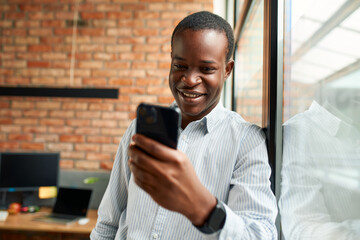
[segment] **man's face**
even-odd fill
[[[224,33],[213,30],[201,30],[199,31],[185,30],[175,34],[173,39],[171,56],[172,60],[169,76],[169,85],[173,95],[181,110],[182,114],[182,128],[186,127],[188,123],[200,119],[206,115],[216,106],[219,101],[224,82],[230,73],[233,67],[233,61],[226,62],[227,44],[227,39]]]

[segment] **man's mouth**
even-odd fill
[[[199,94],[189,93],[181,92],[185,97],[194,98],[196,98],[202,95],[203,94]]]

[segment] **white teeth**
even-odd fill
[[[200,96],[196,94],[192,94],[184,93],[182,94],[186,96],[186,97],[190,97],[194,98]]]

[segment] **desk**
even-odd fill
[[[43,234],[51,233],[52,235],[56,234],[60,236],[63,234],[69,234],[74,235],[76,234],[84,236],[88,236],[94,227],[96,223],[97,217],[97,210],[89,210],[86,217],[90,219],[88,223],[84,225],[81,225],[76,222],[68,225],[60,224],[46,223],[44,222],[34,221],[31,219],[52,210],[47,208],[42,208],[39,212],[35,213],[20,213],[16,215],[9,215],[5,221],[0,221],[0,232],[3,234],[6,232],[14,236],[14,232],[17,232],[18,235],[20,231],[30,232],[34,232]],[[27,239],[26,237],[22,237],[18,239]],[[6,239],[5,235],[1,238]],[[23,232],[19,234],[24,234]]]

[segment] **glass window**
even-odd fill
[[[262,90],[263,68],[263,39],[264,5],[263,0],[257,0],[252,2],[247,18],[242,29],[235,53],[235,65],[234,69],[235,89],[235,110],[246,120],[261,126],[262,120]]]
[[[284,64],[283,153],[281,193],[279,204],[283,234],[285,238],[290,240],[299,239],[360,239],[360,60],[360,1],[332,0],[288,0],[285,1]]]

